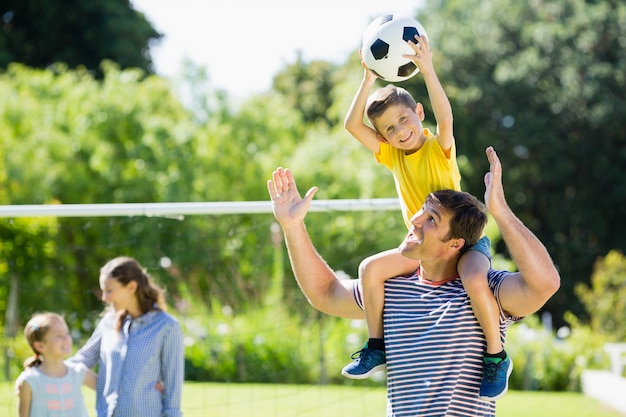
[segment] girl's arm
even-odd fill
[[[25,381],[21,381],[17,384],[16,389],[18,392],[18,396],[19,400],[18,405],[18,413],[19,417],[30,417],[30,412],[32,397],[32,391],[30,385]]]
[[[94,390],[96,389],[96,386],[97,374],[90,369],[87,369],[85,375],[84,382],[83,380],[83,385],[88,387]]]

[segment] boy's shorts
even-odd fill
[[[482,236],[476,244],[468,248],[468,252],[470,250],[474,250],[484,254],[489,260],[491,264],[492,258],[490,250],[490,239],[486,236]]]

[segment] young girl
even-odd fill
[[[72,352],[72,339],[67,325],[62,316],[49,312],[35,314],[26,325],[24,332],[26,339],[34,354],[24,362],[24,370],[16,380],[16,393],[19,397],[18,408],[19,417],[59,416],[70,417],[89,417],[84,401],[81,390],[83,384],[95,390],[96,380],[96,374],[81,364],[66,362],[65,360]]]

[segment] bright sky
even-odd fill
[[[287,0],[130,0],[135,8],[144,13],[153,26],[164,35],[160,45],[152,51],[157,72],[164,77],[177,76],[182,60],[186,58],[207,68],[210,83],[214,87],[226,90],[232,96],[242,98],[249,94],[269,90],[273,76],[296,59],[297,51],[301,51],[304,61],[320,59],[341,64],[359,49],[363,31],[372,19],[382,14],[393,12],[414,16],[421,0],[321,0],[309,1]]]

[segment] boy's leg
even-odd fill
[[[501,352],[503,348],[500,331],[500,314],[497,302],[488,284],[487,277],[487,272],[489,268],[489,261],[484,255],[477,251],[471,250],[463,254],[458,264],[458,271],[466,291],[470,299],[473,312],[481,327],[485,336],[486,342],[486,352],[490,354],[495,354]]]
[[[486,352],[484,358],[484,364],[483,377],[480,390],[480,398],[488,400],[496,400],[505,394],[508,389],[508,378],[512,370],[512,361],[505,352],[500,333],[500,311],[496,300],[488,284],[487,275],[490,265],[490,255],[488,251],[488,240],[481,240],[477,245],[463,255],[459,261],[458,268],[464,287],[470,299],[473,312],[483,331],[486,341]]]
[[[363,291],[363,299],[369,336],[369,340],[362,349],[352,355],[353,362],[345,366],[342,371],[342,375],[355,379],[363,379],[378,371],[386,369],[383,326],[384,292],[384,284],[386,280],[394,276],[407,275],[415,271],[420,263],[401,255],[396,248],[366,258],[359,266],[359,276],[361,280]]]

